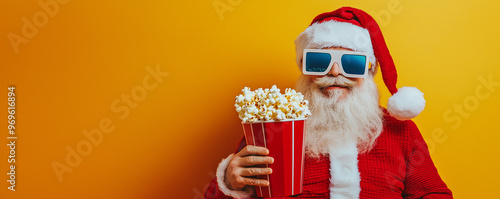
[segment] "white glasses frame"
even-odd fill
[[[303,74],[308,75],[316,75],[320,76],[328,74],[332,68],[334,63],[337,63],[341,71],[342,75],[346,77],[357,78],[366,78],[368,74],[368,69],[371,68],[372,63],[368,61],[370,57],[369,53],[352,51],[337,50],[315,49],[304,49],[303,54],[302,66],[302,70]],[[306,67],[307,53],[309,52],[329,53],[331,57],[331,59],[328,68],[324,72],[320,72],[306,71]],[[360,75],[354,74],[349,74],[344,71],[341,61],[342,56],[346,54],[353,55],[362,55],[366,57],[364,74]]]

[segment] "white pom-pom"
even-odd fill
[[[394,94],[388,99],[387,109],[390,115],[394,117],[399,120],[407,120],[411,119],[415,117],[422,112],[425,106],[425,100],[421,91],[414,87],[402,87]]]

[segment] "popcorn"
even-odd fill
[[[241,90],[243,94],[241,94],[235,97],[235,107],[240,119],[244,122],[269,121],[277,121],[289,119],[304,119],[311,115],[311,114],[308,108],[308,102],[301,93],[289,88],[285,89],[285,94],[281,94],[279,89],[274,84],[270,89],[266,88],[266,89],[259,88],[252,92],[248,86]]]

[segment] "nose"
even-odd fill
[[[329,75],[331,75],[335,77],[339,75],[340,73],[341,75],[341,72],[339,66],[337,62],[335,62],[332,67],[328,74]]]

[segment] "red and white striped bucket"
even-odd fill
[[[303,191],[304,150],[304,139],[305,119],[300,120],[289,120],[266,122],[242,123],[247,144],[259,146],[269,149],[269,156],[274,158],[274,163],[269,165],[262,165],[262,167],[268,167],[273,169],[273,173],[269,175],[262,175],[257,177],[260,179],[265,179],[269,181],[270,186],[256,186],[256,193],[258,197],[272,197],[289,196],[299,194]]]

